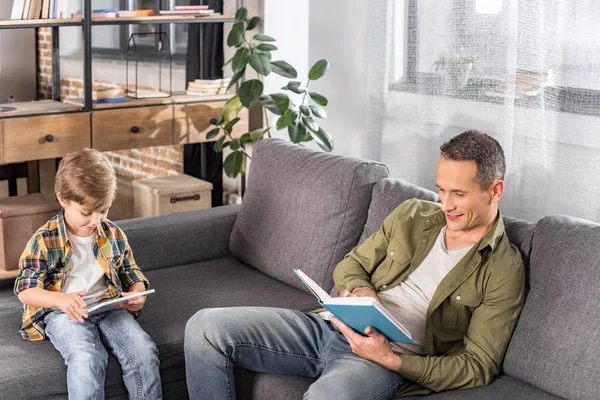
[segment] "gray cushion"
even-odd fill
[[[536,223],[515,218],[507,216],[503,216],[503,221],[505,225],[505,230],[510,242],[516,246],[519,250],[526,266],[528,265],[531,252],[533,234],[536,224]]]
[[[300,268],[326,290],[333,288],[332,272],[335,266],[357,243],[365,222],[373,185],[387,176],[387,168],[379,163],[315,151],[280,140],[273,139],[260,141],[254,148],[248,179],[248,187],[231,236],[230,247],[233,254],[248,264],[269,275],[298,288],[303,288],[303,283],[293,274],[293,268]]]
[[[554,216],[541,219],[535,227],[529,269],[530,290],[505,358],[504,370],[508,374],[556,395],[572,399],[597,399],[600,392],[600,369],[597,364],[600,357],[600,304],[599,300],[600,274],[600,253],[597,248],[600,241],[600,224],[563,216]]]
[[[383,221],[395,208],[406,200],[414,198],[436,202],[440,200],[437,194],[431,191],[401,180],[391,179],[387,178],[379,182],[374,186],[371,203],[369,208],[367,221],[364,227],[360,240],[361,243],[380,228]]]
[[[251,268],[232,258],[230,258],[150,271],[145,274],[156,291],[155,295],[149,296],[139,322],[155,341],[160,353],[162,382],[173,398],[183,399],[188,395],[181,383],[185,378],[183,343],[185,325],[188,319],[201,308],[249,305],[262,306],[272,306],[310,310],[318,306],[314,297],[306,292],[290,287]],[[22,339],[17,329],[20,321],[21,307],[9,284],[3,284],[0,289],[0,337],[2,341],[0,361],[0,398],[15,399],[66,398],[66,370],[63,359],[48,340],[40,342],[28,342]],[[127,399],[126,389],[122,381],[121,370],[117,360],[111,356],[108,367],[106,385],[106,398]]]
[[[405,399],[420,400],[426,399],[441,400],[461,400],[465,399],[480,400],[560,400],[561,398],[548,393],[528,384],[509,376],[503,375],[496,379],[488,386],[479,388],[455,390],[437,393],[426,397],[418,396],[405,397]]]

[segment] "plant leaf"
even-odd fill
[[[275,74],[276,73],[281,76],[288,78],[296,78],[297,76],[297,72],[293,66],[288,63],[284,61],[280,60],[281,61],[273,61],[271,62],[272,70]]]
[[[318,145],[324,150],[330,152],[333,148],[333,142],[331,137],[328,132],[326,132],[323,128],[319,128],[318,132],[314,132],[310,130],[308,132]]]
[[[237,82],[245,73],[245,68],[243,68],[243,69],[239,71],[234,73],[226,90],[226,92],[230,90]]]
[[[253,106],[258,101],[262,94],[263,90],[263,84],[260,80],[256,79],[252,79],[245,82],[241,85],[239,91],[239,95],[241,102],[244,107],[249,108]]]
[[[313,114],[315,116],[319,118],[325,118],[327,117],[327,113],[326,112],[323,108],[318,106],[310,105],[309,107]]]
[[[319,94],[314,92],[310,92],[309,95],[314,102],[322,106],[327,106],[328,102],[327,98]]]
[[[242,166],[245,156],[241,151],[234,151],[226,157],[223,164],[223,168],[227,176],[233,179],[241,172]]]
[[[319,128],[319,127],[314,121],[311,117],[302,116],[302,121],[307,128],[311,131],[313,131],[318,132]]]
[[[223,135],[215,142],[214,149],[217,152],[221,152],[223,148],[223,144],[226,137],[227,136]]]
[[[311,113],[310,108],[308,106],[304,105],[300,105],[300,109],[303,115],[310,117]]]
[[[228,123],[237,117],[238,114],[242,107],[241,100],[237,94],[230,99],[226,102],[223,108],[223,116],[224,122]]]
[[[289,109],[277,120],[276,124],[276,128],[277,130],[281,130],[286,128],[296,121],[298,117],[298,113],[290,110]]]
[[[239,150],[241,147],[241,140],[236,138],[231,141],[230,148],[235,151],[235,150]]]
[[[267,131],[267,129],[263,129],[262,128],[254,130],[250,132],[249,133],[249,134],[253,142],[256,142],[263,139],[264,135]]]
[[[254,35],[253,39],[264,42],[274,42],[275,40],[275,39],[269,36],[261,34],[257,34],[255,35]]]
[[[308,75],[310,81],[311,80],[317,80],[323,76],[327,70],[329,66],[329,62],[325,59],[320,59],[322,60],[317,61],[311,68]]]
[[[243,47],[237,50],[233,58],[232,65],[232,69],[234,73],[235,73],[241,70],[245,69],[246,66],[248,62],[249,51],[247,48]]]
[[[289,81],[287,85],[281,88],[281,89],[285,90],[289,90],[293,92],[299,94],[304,93],[308,90],[304,87],[301,87],[301,82],[297,81]]]
[[[253,29],[261,22],[261,18],[257,16],[254,17],[250,19],[252,20],[249,21],[247,26],[246,29],[248,31]]]
[[[302,142],[304,138],[306,133],[306,129],[305,128],[301,123],[297,122],[288,126],[288,133],[291,142],[297,144]]]
[[[249,58],[249,63],[255,71],[264,76],[270,75],[271,70],[271,64],[269,58],[263,53],[254,53]]]
[[[235,15],[235,18],[238,20],[244,21],[246,20],[248,15],[248,11],[246,8],[242,7],[238,9]]]
[[[209,131],[206,135],[206,139],[208,140],[212,139],[217,136],[220,132],[220,128],[218,127]]]
[[[232,57],[223,64],[222,69],[226,69],[224,68],[233,61],[233,57]]]
[[[259,100],[263,106],[273,113],[277,115],[281,115],[287,111],[290,104],[290,100],[288,96],[281,93],[277,93],[272,95],[261,96]]]
[[[235,22],[227,38],[227,45],[230,47],[238,47],[244,43],[243,28],[243,22]]]
[[[226,125],[223,129],[229,133],[231,133],[233,127],[236,123],[240,121],[240,117],[236,117],[226,124]]]
[[[222,124],[224,121],[224,117],[222,116],[221,115],[214,125],[218,125],[217,126]]]
[[[278,49],[275,45],[267,43],[262,43],[255,47],[259,50],[264,51],[274,51]]]

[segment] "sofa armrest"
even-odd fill
[[[240,205],[232,205],[202,210],[164,215],[155,217],[139,218],[119,221],[115,222],[126,234],[137,263],[143,271],[147,271],[226,257],[230,255],[229,245],[230,237],[237,215],[240,209]]]

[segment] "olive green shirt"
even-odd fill
[[[398,396],[405,396],[461,388],[469,388],[487,385],[498,372],[508,344],[524,302],[525,292],[525,272],[523,262],[518,249],[508,241],[500,213],[490,232],[477,242],[440,283],[427,310],[425,333],[425,352],[424,356],[402,355],[402,367],[396,372],[410,382],[398,391]],[[338,293],[344,290],[352,291],[355,287],[368,286],[380,292],[391,289],[399,284],[419,266],[434,244],[446,221],[445,216],[439,204],[417,200],[409,200],[397,207],[384,221],[381,228],[362,244],[354,248],[334,269],[334,280]]]

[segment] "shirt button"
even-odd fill
[[[384,289],[388,286],[386,285],[382,285],[381,288]]]
[[[461,296],[459,294],[457,297],[456,295],[456,300],[459,300],[457,301],[461,300]]]
[[[393,256],[394,254],[393,250],[391,253],[390,251],[390,256]]]

